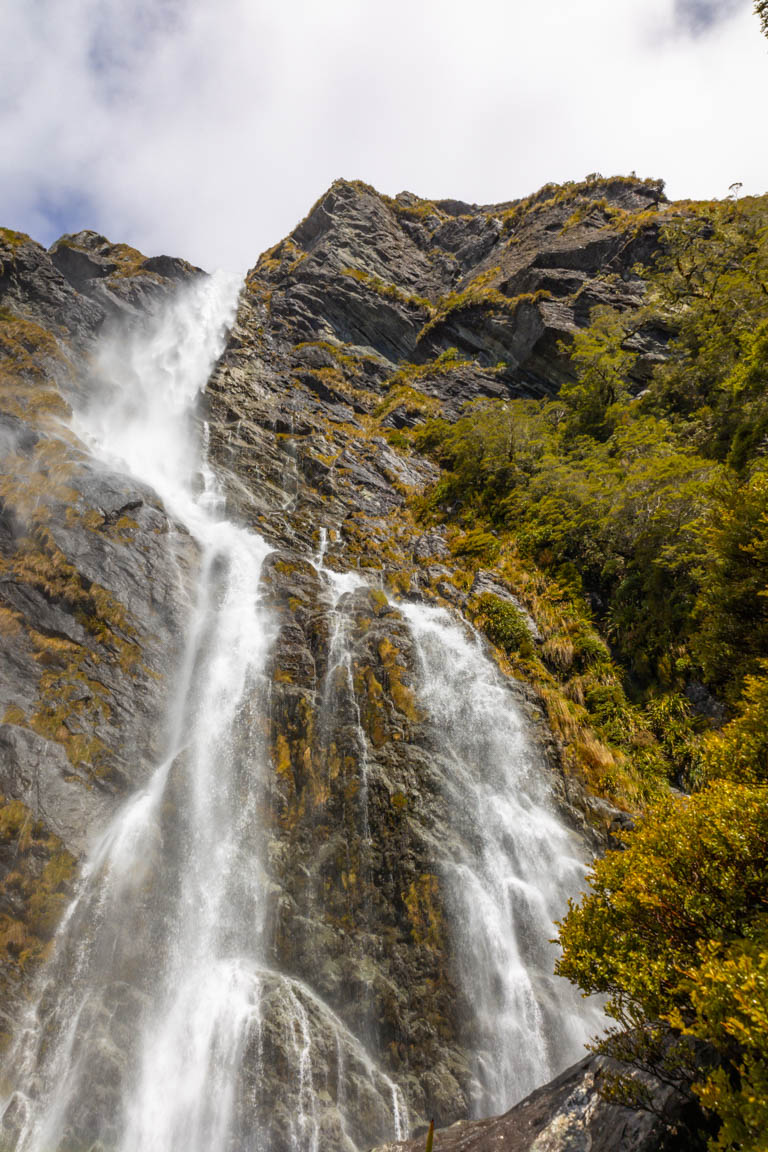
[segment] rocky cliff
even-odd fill
[[[185,595],[185,574],[195,565],[195,548],[169,519],[154,493],[99,467],[66,425],[71,401],[88,393],[99,334],[115,324],[140,323],[145,311],[199,271],[181,261],[147,259],[125,245],[112,245],[92,232],[64,237],[48,252],[20,233],[0,230],[0,439],[3,457],[0,526],[0,614],[3,640],[0,667],[0,788],[2,792],[2,999],[6,1031],[16,992],[40,958],[69,896],[75,863],[122,797],[145,781],[149,767],[159,753],[166,696],[164,681],[175,664]]]
[[[437,412],[452,419],[473,398],[552,395],[569,372],[567,342],[597,303],[635,309],[644,291],[633,266],[653,253],[663,197],[659,184],[623,178],[543,190],[526,201],[490,206],[383,196],[363,184],[338,180],[288,238],[263,255],[245,279],[235,323],[204,397],[211,455],[233,514],[273,545],[261,581],[277,627],[271,656],[267,738],[274,770],[267,796],[270,949],[274,966],[309,986],[373,1052],[405,1092],[412,1115],[450,1124],[466,1117],[478,1092],[470,1054],[478,1039],[462,987],[439,859],[450,857],[462,832],[446,805],[439,737],[419,701],[413,639],[397,601],[425,601],[473,616],[483,593],[522,609],[515,590],[450,548],[443,533],[418,526],[417,499],[439,476],[434,465],[414,452],[404,431]],[[148,489],[100,466],[67,425],[68,405],[85,403],[96,378],[100,346],[111,328],[137,326],[177,288],[202,274],[182,261],[143,255],[88,232],[62,238],[48,251],[16,232],[0,231],[0,434],[4,460],[0,530],[0,791],[0,946],[7,1030],[68,898],[78,860],[125,796],[144,783],[163,746],[165,709],[181,653],[181,634],[198,560],[195,544]],[[625,818],[566,772],[535,692],[512,680],[507,689],[528,721],[565,818],[591,850]],[[633,335],[638,389],[664,347],[664,333],[641,329]],[[532,644],[541,644],[540,624],[522,611]],[[345,584],[333,575],[351,572],[365,578]]]

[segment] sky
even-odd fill
[[[392,196],[405,188],[421,196],[491,204],[527,195],[548,181],[578,180],[593,172],[662,177],[672,198],[725,197],[732,182],[742,182],[742,194],[768,192],[768,45],[748,0],[336,0],[3,0],[0,10],[0,224],[30,233],[46,246],[61,234],[88,227],[151,254],[180,255],[204,267],[241,271],[292,229],[335,178],[361,179]]]

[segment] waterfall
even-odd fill
[[[448,897],[459,983],[469,1006],[468,1030],[475,1063],[474,1115],[483,1116],[504,1111],[583,1055],[585,1041],[602,1028],[599,1008],[584,1001],[568,982],[552,975],[557,952],[552,942],[553,920],[564,913],[568,895],[576,895],[583,885],[585,866],[579,844],[557,815],[547,781],[518,704],[484,650],[479,637],[455,621],[445,610],[418,604],[400,605],[410,626],[419,665],[419,698],[432,723],[433,755],[438,756],[449,815],[441,866]]]
[[[273,626],[259,603],[260,570],[270,547],[259,537],[229,521],[204,451],[208,436],[197,415],[197,404],[235,315],[238,285],[217,275],[183,291],[144,326],[105,338],[93,374],[94,394],[73,416],[73,429],[97,460],[150,486],[200,548],[199,576],[184,655],[168,717],[167,754],[143,789],[119,811],[83,865],[76,895],[56,935],[52,957],[39,977],[38,992],[5,1063],[4,1082],[11,1085],[2,1120],[3,1141],[21,1152],[97,1147],[126,1152],[316,1152],[321,1146],[351,1151],[360,1142],[344,1103],[364,1100],[373,1138],[407,1135],[403,1096],[337,1016],[302,983],[269,969],[265,955],[265,914],[268,892],[260,822],[270,775],[262,725],[266,704],[265,672]],[[330,1093],[337,1097],[319,1108],[315,1100]],[[344,1094],[336,1091],[344,1066]]]
[[[228,519],[223,498],[207,458],[208,431],[199,414],[200,397],[235,317],[238,285],[217,275],[186,288],[145,323],[104,338],[92,368],[90,394],[73,415],[73,429],[97,462],[154,490],[177,528],[196,541],[200,563],[166,723],[166,751],[142,789],[127,799],[83,862],[76,891],[4,1066],[1,1144],[18,1152],[57,1152],[85,1148],[123,1152],[349,1152],[369,1143],[408,1136],[408,1111],[402,1091],[377,1065],[368,1048],[376,1032],[358,1023],[355,1034],[308,984],[270,966],[266,910],[274,893],[266,856],[271,768],[265,732],[274,623],[260,601],[261,569],[270,549],[263,539]],[[399,605],[412,634],[425,739],[442,778],[448,816],[444,835],[435,835],[436,868],[444,880],[459,984],[467,1007],[466,1038],[474,1054],[473,1111],[482,1115],[503,1109],[580,1055],[582,1041],[599,1025],[599,1015],[553,976],[552,922],[582,882],[584,869],[577,843],[559,820],[513,697],[476,638],[438,608]],[[328,664],[318,692],[321,738],[328,745],[343,731],[359,781],[360,838],[367,854],[371,847],[368,808],[375,764],[356,695],[354,629],[366,583],[359,575],[326,568],[324,533],[314,562],[327,591]]]
[[[347,595],[367,585],[361,576],[353,571],[340,573],[324,565],[327,548],[327,528],[321,527],[319,534],[319,549],[313,560],[317,572],[326,583],[330,594],[329,614],[330,626],[327,667],[319,703],[320,720],[326,747],[333,741],[339,727],[348,726],[352,731],[351,745],[356,749],[358,770],[360,778],[360,816],[363,841],[368,841],[370,836],[368,813],[368,744],[361,720],[360,709],[354,686],[353,660],[350,633],[355,621],[348,611]]]
[[[407,621],[413,646],[416,699],[426,715],[425,732],[414,732],[414,740],[425,741],[441,782],[443,823],[432,839],[433,864],[441,876],[457,984],[466,1008],[462,1039],[472,1055],[471,1110],[476,1118],[502,1112],[580,1058],[588,1040],[603,1028],[602,1010],[553,973],[558,951],[552,941],[555,920],[564,914],[569,896],[576,897],[584,885],[586,864],[583,846],[558,813],[541,753],[531,736],[530,724],[508,682],[500,675],[479,635],[442,608],[389,601]],[[320,713],[349,726],[348,744],[358,748],[359,798],[364,835],[367,831],[368,776],[382,770],[370,762],[355,687],[354,668],[365,656],[355,638],[355,620],[361,613],[355,593],[371,587],[358,572],[339,573],[326,565],[327,535],[323,529],[314,563],[327,586],[330,606],[329,659]]]

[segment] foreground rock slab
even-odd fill
[[[477,1121],[464,1121],[434,1133],[434,1152],[595,1152],[701,1152],[706,1142],[696,1134],[700,1117],[697,1111],[672,1088],[644,1074],[634,1074],[648,1090],[652,1111],[632,1109],[608,1102],[600,1091],[619,1066],[602,1056],[588,1056],[502,1115]],[[408,1141],[381,1146],[373,1152],[422,1152],[427,1138],[422,1134]]]

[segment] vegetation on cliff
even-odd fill
[[[760,1152],[768,1125],[768,925],[765,894],[768,877],[768,772],[766,711],[768,688],[764,665],[760,675],[748,676],[734,718],[707,741],[703,760],[706,784],[689,796],[675,796],[648,810],[623,852],[611,851],[593,868],[590,893],[580,905],[572,905],[561,927],[562,958],[558,970],[588,991],[608,995],[607,1011],[619,1024],[598,1047],[628,1063],[653,1068],[682,1091],[696,1096],[712,1119],[711,1149]],[[619,1076],[613,1087],[617,1099],[643,1105],[634,1082]]]
[[[431,419],[416,434],[416,443],[440,460],[444,474],[430,495],[425,511],[456,524],[485,530],[537,567],[582,605],[603,631],[626,676],[626,691],[641,706],[684,693],[699,700],[709,693],[734,707],[748,675],[759,674],[761,653],[766,651],[766,523],[768,480],[763,448],[768,421],[765,381],[768,358],[768,197],[714,206],[684,206],[663,231],[663,253],[650,277],[649,304],[638,313],[596,309],[589,327],[576,335],[572,351],[574,377],[553,400],[479,401],[457,423]],[[669,333],[669,354],[640,392],[632,374],[638,359],[632,343],[651,326]]]
[[[608,994],[608,1009],[619,1025],[603,1046],[616,1055],[654,1067],[697,1096],[716,1121],[712,1148],[761,1149],[768,1120],[768,940],[765,897],[768,853],[768,661],[768,467],[765,456],[768,412],[768,196],[710,204],[678,205],[661,230],[661,250],[647,277],[647,305],[639,310],[596,309],[572,345],[573,377],[554,400],[481,401],[455,423],[431,419],[415,437],[444,469],[425,512],[469,528],[539,569],[598,625],[624,675],[623,688],[656,740],[671,779],[686,791],[649,805],[625,852],[612,851],[594,868],[591,893],[564,919],[560,971],[588,991]],[[668,353],[645,380],[638,373],[638,348],[649,329],[665,335]]]
[[[763,33],[768,37],[768,0],[755,0],[754,8],[757,15],[759,16]]]

